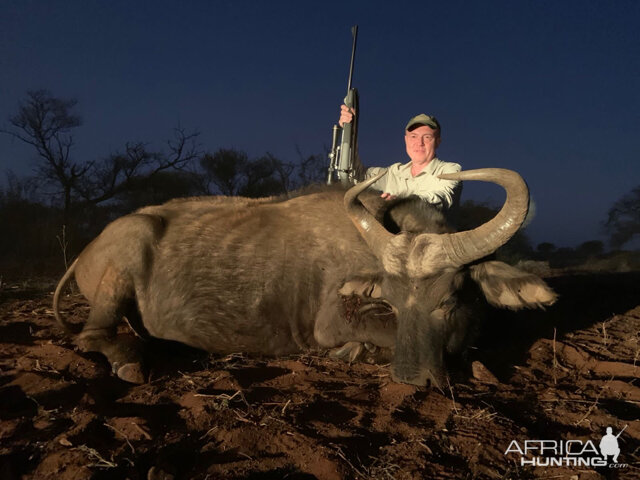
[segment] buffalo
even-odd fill
[[[441,384],[447,373],[447,359],[462,355],[477,333],[482,303],[508,309],[541,308],[555,302],[556,294],[537,276],[488,258],[518,231],[527,214],[529,199],[527,185],[517,173],[503,169],[478,169],[439,176],[444,179],[489,181],[504,186],[508,196],[496,217],[474,229],[455,233],[438,210],[421,201],[375,202],[373,194],[364,191],[383,174],[346,190],[328,189],[283,200],[206,197],[170,201],[162,205],[146,207],[113,221],[84,249],[60,281],[54,295],[54,313],[59,323],[75,334],[80,349],[104,353],[118,378],[137,384],[145,381],[141,342],[135,337],[116,333],[123,316],[137,334],[180,342],[210,352],[279,356],[317,349],[330,350],[334,355],[354,360],[367,351],[389,352],[393,380],[416,385]],[[59,301],[62,288],[73,277],[92,308],[82,330],[60,318]]]

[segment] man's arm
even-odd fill
[[[396,197],[384,192],[386,192],[388,174],[370,186],[371,189],[376,190],[383,192],[381,196],[385,199],[389,200]],[[389,169],[385,167],[371,167],[366,169],[365,180],[366,180],[375,176]]]
[[[353,176],[358,182],[366,178],[365,168],[362,163],[357,148],[357,140],[356,142],[352,168],[353,170]],[[340,109],[340,115],[338,123],[341,128],[344,128],[345,124],[351,124],[355,118],[356,112],[355,107],[350,108],[343,104]]]
[[[461,165],[454,163],[447,163],[426,182],[418,187],[414,193],[423,198],[428,202],[444,210],[447,210],[453,207],[458,207],[462,189],[462,182],[460,181],[438,179],[437,176],[444,173],[455,173],[461,171]]]
[[[424,192],[417,192],[417,194],[428,202],[437,206],[445,210],[449,209],[453,206],[459,204],[462,187],[462,183],[459,181],[443,180],[442,181],[446,185],[442,185],[440,189]]]

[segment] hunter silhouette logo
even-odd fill
[[[521,466],[546,467],[606,467],[614,469],[623,469],[629,466],[623,463],[618,463],[618,457],[620,453],[618,438],[629,425],[625,425],[617,435],[613,435],[613,427],[606,427],[606,433],[601,439],[597,448],[595,442],[591,440],[568,439],[564,440],[526,440],[522,441],[512,440],[505,452],[505,455],[515,455]]]
[[[606,462],[608,456],[613,456],[612,463],[617,463],[618,457],[620,453],[620,449],[618,443],[618,438],[624,431],[629,425],[625,425],[625,426],[615,437],[612,433],[613,430],[612,427],[607,427],[606,431],[606,435],[602,438],[599,445],[600,451]]]

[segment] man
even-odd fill
[[[371,187],[382,191],[381,197],[388,200],[398,197],[404,197],[414,194],[443,210],[448,210],[457,207],[462,189],[462,183],[458,181],[443,180],[436,177],[440,174],[457,172],[461,170],[461,165],[454,163],[444,162],[436,157],[436,152],[441,140],[441,128],[436,118],[425,114],[421,114],[410,119],[405,129],[405,139],[406,151],[410,159],[407,164],[396,163],[387,168],[374,167],[366,170],[366,178],[370,178],[387,169],[387,174]],[[352,122],[355,112],[342,104],[339,125]]]

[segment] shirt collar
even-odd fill
[[[412,162],[410,161],[404,165],[400,166],[399,171],[400,175],[405,178],[414,178],[419,177],[423,175],[432,175],[435,171],[437,164],[441,161],[435,156],[420,173],[414,177],[412,176],[411,172],[411,168]]]

